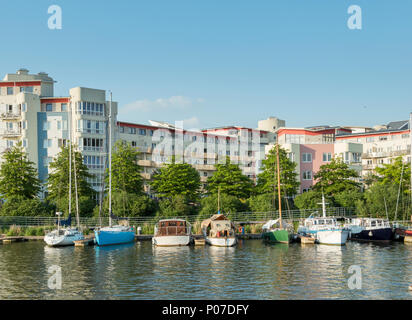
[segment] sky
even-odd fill
[[[113,100],[119,103],[118,120],[147,124],[150,119],[170,122],[183,121],[185,128],[206,128],[229,125],[237,125],[256,128],[259,120],[274,116],[286,120],[286,125],[292,127],[323,125],[371,126],[409,118],[412,107],[412,2],[408,0],[387,1],[377,0],[247,0],[149,0],[143,1],[15,0],[2,3],[0,14],[0,26],[3,30],[0,59],[0,74],[15,73],[18,68],[27,68],[31,73],[46,72],[56,80],[55,96],[67,96],[70,88],[80,86],[113,91]],[[358,5],[362,10],[362,30],[352,30],[347,27],[349,5]],[[48,7],[57,4],[62,8],[62,30],[48,29]]]

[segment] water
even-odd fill
[[[302,246],[298,244],[282,245],[266,245],[259,240],[239,241],[238,246],[231,248],[222,248],[206,246],[193,247],[160,248],[152,247],[151,242],[141,242],[125,245],[106,247],[79,247],[51,248],[38,241],[0,245],[0,299],[412,299],[412,293],[407,289],[412,283],[412,246],[401,243],[381,245],[366,243],[349,242],[344,247],[319,245]],[[348,268],[352,265],[359,265],[362,269],[362,290],[350,290],[348,286],[349,273]],[[52,264],[62,267],[62,288],[58,290],[49,290],[48,279],[52,274],[47,271]]]

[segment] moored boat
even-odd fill
[[[346,219],[346,226],[349,230],[349,240],[368,241],[372,241],[389,242],[392,238],[393,232],[388,219],[372,218],[355,218],[351,219]]]
[[[69,246],[74,245],[74,241],[83,240],[84,238],[83,234],[76,228],[61,228],[63,229],[58,228],[45,235],[44,240],[48,246],[54,246],[52,247],[63,246]]]
[[[299,226],[298,231],[299,234],[307,235],[307,234],[311,235],[315,238],[316,242],[320,244],[337,245],[345,245],[348,239],[349,231],[348,229],[339,226],[336,219],[331,217],[310,217],[305,219],[303,225]]]
[[[262,228],[262,237],[266,242],[271,243],[287,243],[291,242],[292,238],[292,233],[290,230],[290,226],[289,226],[284,223],[282,223],[280,219],[275,219],[277,220],[269,220]]]
[[[154,232],[154,236],[152,239],[152,243],[157,246],[184,246],[189,245],[191,238],[191,225],[186,220],[180,219],[165,219],[159,221],[155,228]]]
[[[226,247],[230,247],[236,245],[237,241],[234,224],[223,214],[214,214],[211,218],[207,219],[202,222],[201,227],[206,243],[213,246]]]

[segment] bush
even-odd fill
[[[25,230],[25,236],[35,236],[37,233],[37,228],[29,227]]]
[[[6,234],[8,235],[6,236],[18,236],[22,234],[23,234],[23,230],[20,226],[12,225],[9,229]]]
[[[241,201],[236,197],[228,195],[223,194],[220,198],[220,213],[227,214],[246,211],[248,209],[247,205]],[[218,199],[217,195],[212,195],[207,197],[206,197],[201,200],[201,209],[199,214],[199,218],[208,218],[213,215],[218,213]]]
[[[248,203],[250,208],[252,212],[266,212],[275,211],[273,203],[273,194],[262,194],[260,195],[254,196],[250,198],[249,197]]]
[[[159,210],[157,214],[158,216],[165,217],[186,216],[195,213],[195,207],[192,205],[190,205],[185,197],[180,195],[179,195],[168,198],[159,201]]]
[[[5,216],[48,216],[53,215],[54,210],[54,206],[50,205],[47,201],[41,201],[39,198],[29,199],[23,197],[15,196],[9,198],[2,206],[0,211],[0,215]]]

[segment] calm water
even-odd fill
[[[350,242],[344,247],[319,245],[303,247],[299,244],[281,245],[265,245],[259,240],[241,241],[235,248],[196,247],[157,248],[146,242],[111,247],[53,248],[46,247],[43,242],[29,242],[0,245],[0,299],[203,299],[412,299],[412,294],[407,289],[412,283],[412,246],[399,243],[384,245]],[[362,290],[352,290],[348,289],[348,268],[352,265],[359,265],[362,269]],[[48,268],[53,265],[62,267],[62,290],[52,290],[48,288]]]

